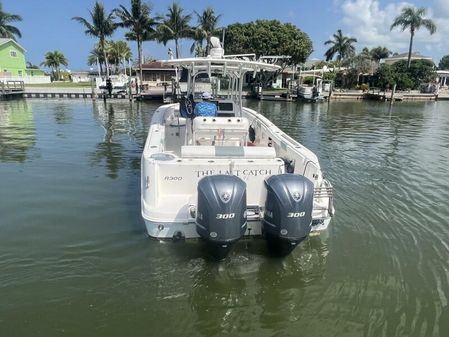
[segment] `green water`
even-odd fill
[[[148,239],[140,213],[140,156],[152,113],[158,105],[117,102],[92,104],[89,100],[37,100],[0,102],[0,337],[43,336],[306,336],[449,336],[449,107],[449,102],[413,103],[402,102],[390,108],[384,103],[362,102],[333,102],[329,105],[249,101],[247,105],[259,109],[284,130],[316,153],[327,176],[334,186],[336,214],[326,234],[306,240],[286,259],[269,258],[263,240],[251,238],[240,243],[224,263],[216,263],[204,258],[204,252],[199,242],[161,243]]]

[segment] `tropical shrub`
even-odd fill
[[[256,54],[256,57],[272,55],[288,55],[291,57],[285,61],[290,65],[304,63],[313,50],[312,42],[307,34],[299,29],[294,25],[290,23],[282,23],[277,20],[255,20],[257,21],[242,24],[237,22],[226,27],[225,44],[226,54],[238,54],[251,52]]]
[[[396,84],[398,90],[418,89],[422,83],[428,83],[436,78],[436,73],[434,69],[434,65],[431,61],[425,60],[413,60],[410,65],[410,68],[407,67],[407,61],[401,61],[397,62],[392,65],[382,64],[378,69],[374,76],[374,85],[384,89],[392,88]]]
[[[449,70],[449,55],[444,55],[446,56],[443,56],[439,63],[438,68],[441,70]]]
[[[314,78],[312,76],[308,76],[303,79],[303,84],[308,85],[312,85],[314,82]]]
[[[374,86],[384,89],[387,89],[392,88],[395,82],[395,79],[391,65],[385,64],[381,64],[377,71],[374,75],[374,80],[373,82]]]
[[[362,83],[359,88],[361,89],[359,90],[366,91],[369,89],[369,85],[365,83]]]
[[[412,61],[409,69],[409,73],[411,78],[413,82],[413,88],[418,89],[421,83],[427,83],[435,80],[437,75],[435,71],[435,67],[434,63],[428,60],[416,60]]]

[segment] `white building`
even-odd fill
[[[391,65],[399,61],[408,61],[408,53],[404,53],[396,55],[383,59],[383,62],[386,64]],[[428,60],[432,62],[434,60],[430,57],[422,55],[419,53],[412,53],[411,56],[411,60]]]
[[[438,82],[440,83],[440,87],[449,87],[449,70],[437,70],[438,78]]]

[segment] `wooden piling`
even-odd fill
[[[396,89],[396,84],[394,84],[391,94],[390,101],[390,105],[392,105],[394,100],[394,96]]]

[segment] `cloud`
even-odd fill
[[[368,47],[385,46],[391,50],[399,53],[408,51],[408,48],[410,36],[408,31],[402,32],[399,26],[390,31],[390,27],[395,17],[400,14],[401,10],[404,6],[416,6],[412,3],[408,2],[391,2],[382,7],[378,0],[345,0],[339,3],[342,15],[343,32],[357,38],[358,42],[358,48]],[[414,46],[413,50],[432,56],[437,63],[441,55],[449,54],[449,47],[446,41],[445,37],[449,36],[449,1],[445,0],[434,0],[433,7],[428,8],[427,17],[432,19],[437,24],[437,32],[431,36],[425,28],[418,30],[414,39]]]
[[[434,3],[435,13],[435,17],[440,17],[444,19],[445,19],[449,18],[449,2],[446,0],[435,0]]]

